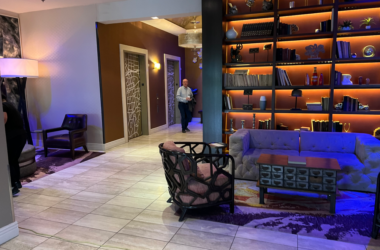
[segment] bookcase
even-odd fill
[[[210,120],[205,120],[204,139],[210,141],[222,141],[228,144],[228,138],[234,132],[229,132],[231,118],[236,130],[241,128],[241,121],[245,119],[245,128],[252,128],[253,113],[256,115],[256,129],[260,120],[271,119],[271,129],[276,129],[276,125],[282,123],[292,130],[302,127],[311,127],[311,120],[322,120],[328,122],[328,131],[333,131],[333,122],[337,121],[346,125],[343,131],[373,134],[374,130],[380,126],[380,1],[363,1],[323,0],[323,4],[319,5],[317,0],[295,0],[295,7],[290,9],[288,0],[273,0],[273,10],[262,11],[262,0],[256,0],[252,8],[247,7],[244,0],[203,0],[203,51],[204,55],[203,68],[203,83],[208,83],[207,90],[219,92],[220,98],[213,95],[203,96],[204,116],[210,115]],[[232,73],[238,69],[248,69],[251,74],[272,74],[272,86],[245,86],[239,87],[223,86],[223,73]],[[275,29],[272,36],[240,37],[243,25],[274,21]],[[369,110],[349,111],[336,110],[334,106],[342,101],[346,95],[356,98],[363,104],[369,105]],[[351,53],[357,53],[357,58],[336,59],[337,41],[350,42]],[[276,60],[276,48],[286,48],[295,49],[301,60]],[[324,86],[304,86],[305,74],[312,76],[314,67],[317,67],[318,76],[323,73]],[[307,59],[305,47],[313,44],[324,45],[325,53],[319,53],[320,59]],[[306,109],[306,102],[321,102],[322,97],[330,97],[328,110],[316,111]],[[276,68],[286,70],[293,86],[276,86]],[[298,25],[299,31],[288,35],[279,35],[276,28],[279,22]],[[335,71],[351,75],[352,85],[335,85]],[[231,47],[235,48],[237,44],[244,44],[241,52],[242,62],[232,63],[230,56]],[[253,89],[253,95],[249,97],[254,110],[243,110],[241,105],[247,103],[247,96],[242,95],[244,89]],[[315,29],[320,29],[320,22],[331,19],[332,31],[315,33]],[[369,44],[377,48],[374,57],[363,57],[363,48]],[[303,96],[298,99],[298,107],[302,110],[293,110],[296,99],[290,95],[293,89],[301,89]],[[351,20],[355,30],[338,31],[338,26],[346,20]],[[222,95],[231,95],[234,109],[224,109]],[[371,29],[360,27],[360,21],[368,17],[373,17],[376,24],[372,24]],[[239,34],[236,39],[227,39],[224,33],[233,27]],[[266,110],[260,110],[259,105],[260,96],[266,96],[267,105]],[[228,3],[237,6],[239,13],[233,15],[228,13]],[[272,50],[263,52],[263,45],[272,44]],[[259,52],[254,55],[248,52],[252,48],[259,48]],[[359,75],[363,77],[363,85],[358,84]],[[370,78],[370,84],[366,85],[365,78]],[[214,46],[220,46],[218,51]],[[221,25],[222,32],[218,31]],[[217,135],[221,132],[222,136]]]

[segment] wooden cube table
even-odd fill
[[[330,213],[335,213],[336,196],[339,192],[337,186],[337,172],[341,170],[338,162],[336,159],[326,158],[306,157],[306,165],[297,164],[288,164],[288,155],[279,155],[261,154],[257,162],[259,166],[259,180],[256,186],[260,188],[260,204],[264,204],[264,194],[267,193],[268,188],[274,189],[291,190],[304,192],[308,192],[327,195],[328,199],[330,202]]]

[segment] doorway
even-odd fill
[[[180,69],[181,59],[182,58],[165,54],[164,53],[165,69],[165,85],[166,93],[167,113],[166,115],[167,119],[167,123],[168,127],[176,124],[180,124],[181,120],[180,113],[178,109],[178,102],[176,96],[178,89],[181,85],[181,71]]]
[[[120,45],[120,63],[121,69],[123,110],[124,132],[124,137],[127,142],[132,139],[144,135],[149,135],[150,131],[149,106],[149,86],[147,62],[147,52],[146,50],[124,45]]]

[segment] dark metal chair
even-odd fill
[[[61,127],[51,129],[43,130],[43,138],[45,157],[47,157],[48,153],[48,148],[53,148],[70,149],[71,153],[72,159],[75,159],[75,149],[82,146],[87,153],[88,151],[86,144],[86,140],[85,133],[87,130],[87,115],[83,114],[66,114],[63,122]],[[48,133],[60,131],[67,130],[70,132],[67,134],[62,134],[48,137]]]
[[[375,200],[374,214],[372,232],[372,238],[377,239],[378,234],[380,226],[380,217],[379,208],[380,190],[380,174],[379,172],[377,179],[377,184]]]
[[[179,142],[174,142],[188,153],[164,149],[164,143],[159,144],[159,148],[162,159],[165,175],[168,185],[168,190],[171,197],[167,202],[173,202],[181,208],[182,212],[179,221],[183,220],[188,209],[194,209],[215,206],[223,204],[230,204],[230,213],[234,213],[234,171],[235,167],[234,160],[230,155],[216,154],[206,154],[212,150],[209,145],[205,143]],[[231,164],[233,171],[228,172],[229,164]]]

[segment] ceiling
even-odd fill
[[[81,6],[95,4],[121,1],[119,0],[46,0],[43,3],[42,0],[0,0],[0,9],[16,13],[21,13],[38,11],[45,10],[70,7],[77,6]]]
[[[179,34],[186,33],[186,30],[193,29],[194,29],[194,25],[191,22],[193,19],[192,15],[191,17],[170,18],[166,19],[161,19],[142,21],[142,22],[164,31],[171,34],[178,36]],[[198,31],[201,31],[202,27],[202,18],[201,16],[197,16],[196,21],[200,22],[197,26]]]

